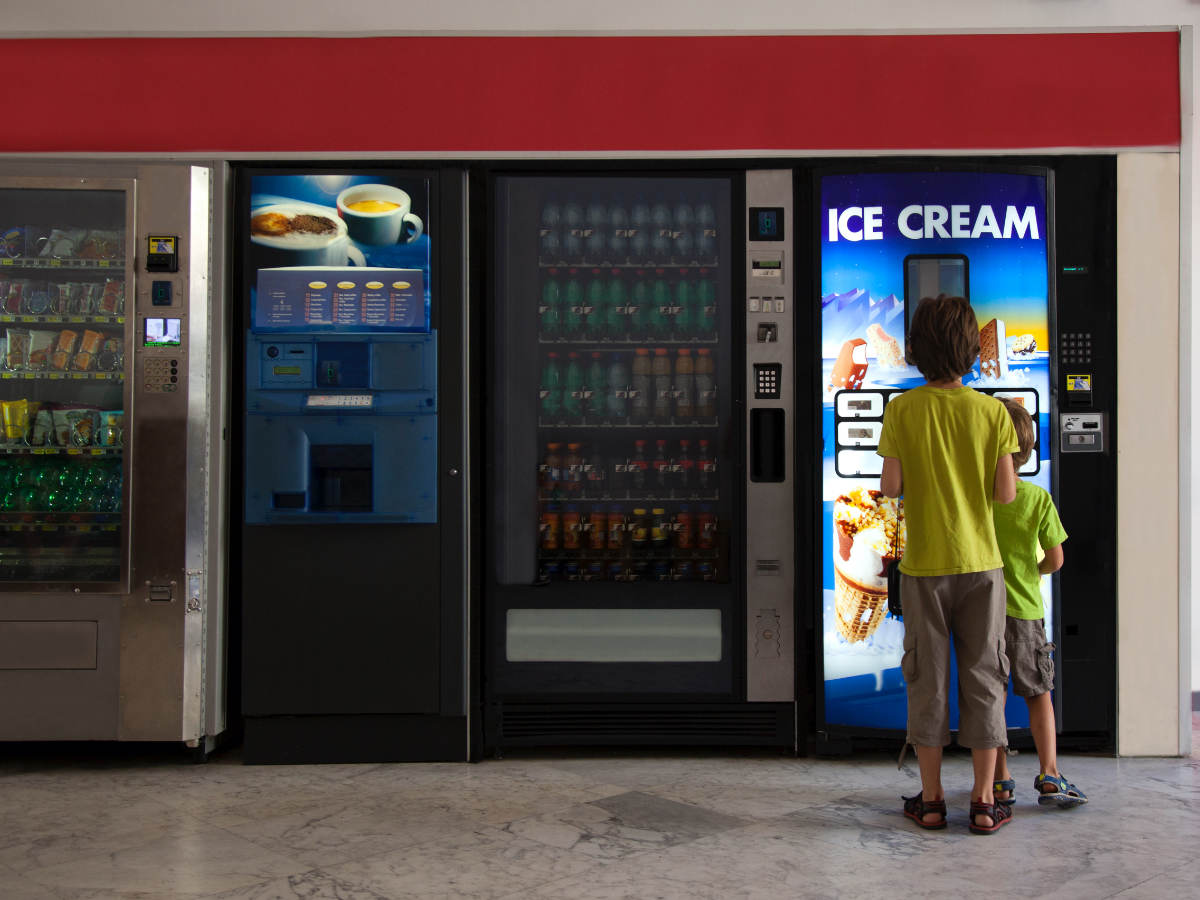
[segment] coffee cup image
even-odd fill
[[[343,267],[349,264],[365,267],[366,261],[362,252],[351,243],[346,224],[332,208],[303,204],[276,204],[253,210],[251,217],[251,241],[255,248],[256,262],[260,268],[326,266]]]
[[[383,245],[414,242],[423,232],[423,223],[419,216],[411,212],[412,205],[410,195],[398,187],[382,184],[362,184],[346,188],[337,196],[337,211],[346,224],[350,237],[357,242],[372,245]]]

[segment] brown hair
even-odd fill
[[[960,377],[971,370],[980,352],[980,336],[978,322],[973,310],[966,298],[941,294],[936,298],[923,298],[913,312],[906,339],[906,357],[928,381],[938,381]]]
[[[1014,468],[1019,470],[1029,459],[1035,441],[1033,425],[1031,416],[1022,403],[1012,398],[1008,398],[1001,401],[1007,410],[1012,420],[1018,440],[1019,450],[1013,454]]]

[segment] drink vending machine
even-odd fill
[[[145,163],[11,162],[0,164],[0,404],[3,415],[0,473],[0,740],[111,740],[180,741],[206,752],[225,729],[225,619],[223,499],[226,455],[222,425],[226,417],[222,354],[224,323],[211,286],[221,283],[222,243],[214,238],[223,214],[223,168],[216,166]]]
[[[485,742],[489,748],[540,743],[700,743],[793,744],[794,613],[792,548],[793,482],[787,459],[794,447],[790,356],[794,273],[787,247],[793,205],[791,172],[679,171],[496,174],[491,181],[493,277],[489,311],[488,443],[485,474],[489,509],[483,633]],[[770,311],[768,320],[748,319],[741,302],[748,286],[753,310]]]

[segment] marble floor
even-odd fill
[[[1150,898],[1200,896],[1200,759],[1123,759],[1067,755],[1061,767],[1092,799],[1084,808],[1061,812],[1037,807],[1031,785],[1037,758],[1024,753],[1010,762],[1020,785],[1014,823],[986,839],[967,833],[969,757],[949,755],[945,778],[951,810],[948,831],[923,833],[901,816],[899,795],[919,789],[912,757],[902,771],[881,754],[834,760],[800,759],[753,753],[617,751],[530,752],[476,765],[358,765],[247,767],[233,750],[198,766],[171,755],[24,753],[7,744],[0,755],[0,898],[8,900],[82,900],[86,898],[296,898],[354,900],[405,898],[672,898],[857,898],[915,896]]]

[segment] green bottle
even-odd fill
[[[607,318],[607,295],[604,282],[600,275],[600,270],[593,270],[591,279],[588,283],[585,294],[584,315],[584,338],[591,340],[600,340],[603,336],[604,324]]]
[[[641,340],[647,337],[647,332],[651,302],[651,291],[648,283],[643,276],[643,272],[638,271],[639,278],[632,287],[627,311],[629,338],[633,340]]]
[[[543,368],[539,393],[540,405],[540,411],[543,418],[549,421],[557,420],[562,411],[563,398],[562,375],[557,353],[551,352],[546,355],[546,360]]]
[[[562,324],[562,286],[557,278],[553,277],[547,279],[543,286],[541,300],[539,307],[539,330],[540,338],[545,341],[557,340],[560,335]]]
[[[706,340],[711,340],[715,338],[717,333],[717,304],[715,286],[710,278],[701,278],[696,285],[696,301],[699,313],[698,331],[701,339]]]
[[[651,338],[659,340],[666,339],[669,335],[672,327],[671,318],[672,300],[669,286],[665,278],[660,275],[653,283],[648,321],[648,325]]]
[[[569,423],[578,424],[583,421],[583,405],[584,375],[579,356],[576,352],[569,352],[565,374],[562,407]]]
[[[697,324],[696,307],[696,292],[688,281],[681,279],[676,285],[673,306],[674,321],[673,326],[674,338],[679,341],[686,341],[694,338]]]
[[[563,334],[567,340],[583,340],[586,322],[584,310],[585,303],[584,292],[577,278],[572,277],[566,283],[563,300]]]
[[[609,281],[607,291],[606,316],[604,324],[604,336],[608,339],[614,341],[625,340],[628,317],[627,310],[628,301],[627,292],[623,278],[617,273]]]

